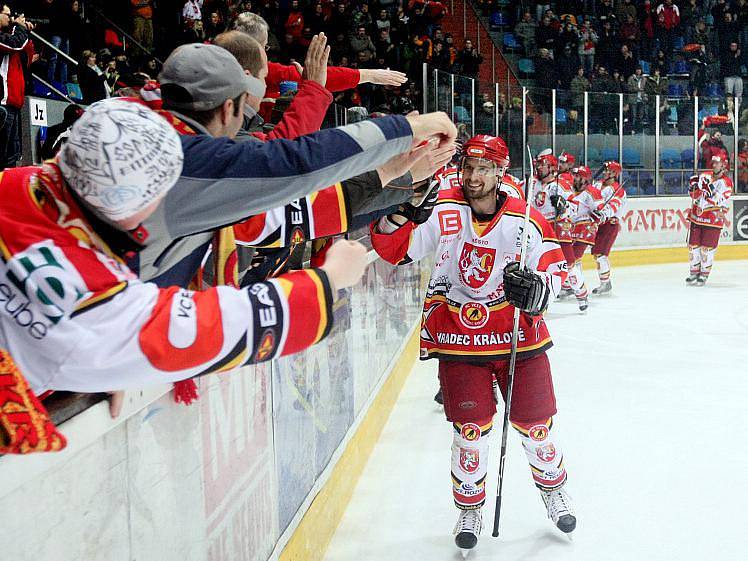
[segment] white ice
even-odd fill
[[[550,354],[559,409],[555,429],[563,446],[569,478],[567,488],[575,501],[579,524],[572,543],[557,530],[546,517],[517,435],[510,433],[500,539],[491,538],[501,424],[501,410],[495,418],[484,532],[469,560],[522,561],[742,561],[748,559],[746,520],[748,497],[748,261],[717,261],[705,288],[686,287],[687,264],[623,268],[613,271],[614,295],[594,298],[586,316],[577,313],[575,301],[555,302],[547,317],[555,345]],[[451,533],[458,514],[451,500],[450,463],[451,428],[432,400],[437,388],[435,360],[415,365],[326,554],[326,561],[433,561],[461,559]],[[587,284],[597,285],[596,274],[590,271]]]

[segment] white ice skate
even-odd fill
[[[696,273],[692,274],[690,274],[685,280],[686,283],[690,285],[694,285],[698,280],[700,275]]]
[[[479,536],[482,530],[482,514],[481,509],[476,509],[472,510],[460,510],[459,517],[454,530],[455,538],[455,542],[458,548],[462,550],[464,555],[476,546]]]
[[[706,283],[707,281],[707,277],[703,275],[699,275],[695,282],[695,286],[699,287],[703,287]]]
[[[609,293],[612,291],[612,284],[609,280],[607,281],[601,281],[601,285],[594,289],[593,288],[592,295],[601,295]]]
[[[558,296],[558,299],[561,300],[565,299],[574,295],[574,292],[572,288],[568,287],[562,287]]]
[[[548,516],[554,523],[558,529],[567,534],[573,532],[576,527],[576,518],[570,497],[562,487],[553,491],[541,491],[541,496],[546,507]]]
[[[577,301],[580,312],[586,312],[586,311],[589,306],[589,302],[588,297],[585,296],[584,298],[577,298]]]

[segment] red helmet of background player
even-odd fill
[[[714,155],[711,159],[711,165],[714,170],[715,164],[722,164],[722,171],[726,170],[728,166],[728,163],[726,159],[722,156],[718,155]]]
[[[506,144],[501,138],[488,135],[478,135],[473,137],[463,144],[462,149],[462,158],[476,158],[489,160],[495,162],[499,168],[506,168],[510,165],[509,152]]]
[[[584,180],[584,182],[589,183],[592,179],[592,172],[588,166],[577,166],[572,169],[572,173],[577,176]]]
[[[610,172],[615,176],[613,177],[617,177],[622,173],[622,168],[620,163],[616,161],[607,161],[604,165],[606,171]]]
[[[564,151],[558,158],[559,163],[563,163],[572,166],[576,163],[576,159],[574,155]]]
[[[553,168],[557,167],[558,161],[556,157],[555,157],[550,149],[546,149],[539,153],[535,158],[536,164],[542,162],[546,163]]]

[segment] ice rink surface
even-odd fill
[[[501,411],[495,416],[483,534],[468,559],[500,561],[743,561],[748,559],[746,520],[748,496],[748,261],[718,261],[705,288],[686,287],[687,264],[633,267],[613,270],[613,295],[593,299],[586,315],[579,314],[574,300],[553,303],[547,317],[555,345],[550,352],[559,411],[554,428],[563,447],[569,478],[567,487],[575,502],[578,524],[572,543],[548,521],[516,433],[510,431],[500,539],[491,538],[501,427]],[[327,553],[326,561],[431,561],[463,559],[453,543],[452,530],[458,515],[451,498],[450,467],[451,428],[432,400],[438,386],[435,360],[416,364],[366,468]],[[590,289],[598,284],[595,271],[587,271]]]

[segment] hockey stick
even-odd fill
[[[516,363],[519,325],[520,309],[515,307],[513,321],[513,327],[509,368],[507,376],[507,385],[503,420],[502,435],[497,492],[496,499],[492,537],[499,537],[499,526],[501,510],[502,496],[510,412]],[[534,175],[532,155],[528,145],[527,149],[530,160],[530,167],[529,174],[526,178],[526,205],[521,244],[519,267],[520,271],[524,269],[529,238],[530,219],[529,220],[532,203],[533,179]]]

